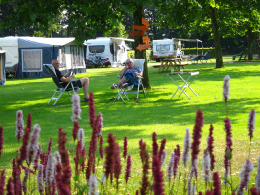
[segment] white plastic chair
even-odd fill
[[[128,95],[129,94],[137,94],[136,100],[137,99],[138,101],[139,93],[143,93],[146,98],[146,95],[142,81],[142,78],[144,78],[140,76],[136,76],[136,78],[138,82],[138,84],[134,85],[125,85],[124,87],[120,88],[114,84],[113,84],[118,94],[117,97],[118,100],[121,99],[124,101],[123,95],[125,96],[127,100],[129,100]],[[143,73],[145,59],[134,59],[134,66],[140,68],[142,73]],[[124,77],[122,76],[118,76],[118,78],[122,79]],[[140,91],[140,86],[142,87],[142,91]]]
[[[72,81],[76,81],[76,79],[73,79],[68,82],[66,86],[67,87],[63,87],[63,86],[59,80],[56,74],[54,67],[50,64],[44,64],[43,66],[47,69],[53,80],[57,87],[56,91],[55,89],[53,95],[49,101],[48,104],[53,100],[55,100],[54,104],[52,105],[55,105],[65,91],[67,91],[70,99],[72,102],[72,96],[74,92],[77,93],[79,92],[79,87],[74,87]],[[61,93],[57,96],[59,97],[55,97],[56,93]]]

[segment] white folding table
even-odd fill
[[[190,99],[191,99],[184,90],[188,87],[196,96],[198,96],[195,92],[190,86],[195,79],[196,79],[197,75],[199,75],[199,71],[195,71],[197,72],[177,72],[169,73],[168,75],[172,81],[176,84],[178,88],[171,98],[171,101],[174,96],[175,96],[179,89],[180,91],[181,89],[181,92],[179,96],[179,98],[182,93],[183,93]],[[184,82],[182,86],[181,86],[176,82],[176,78],[175,81],[172,76],[176,76],[174,75],[178,75],[180,79]],[[186,80],[182,77],[185,75],[188,75],[188,78]],[[192,76],[193,78],[189,83],[189,81]]]

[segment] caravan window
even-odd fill
[[[66,64],[65,51],[65,47],[63,46],[59,48],[58,58],[57,56],[59,63],[60,61],[60,68],[63,69],[61,68],[66,68]]]
[[[170,45],[168,44],[166,45],[157,45],[156,47],[156,51],[160,52],[161,50],[161,52],[164,51],[170,51]]]
[[[97,45],[95,46],[89,46],[89,52],[92,53],[100,53],[104,52],[105,48],[105,46],[103,45]]]
[[[76,68],[80,66],[84,66],[83,51],[83,47],[81,46],[70,46],[71,54],[72,58],[71,56],[71,63],[73,68]]]
[[[22,56],[22,71],[25,72],[42,72],[42,50],[40,49],[33,49],[29,50],[21,50]]]

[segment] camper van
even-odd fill
[[[86,67],[91,66],[100,67],[104,66],[107,67],[111,64],[111,67],[116,67],[120,66],[126,61],[127,57],[127,50],[131,49],[126,45],[126,41],[130,42],[134,42],[134,40],[132,39],[121,38],[115,37],[99,37],[95,39],[90,39],[86,41],[84,41],[84,45],[86,45]]]
[[[185,58],[184,57],[184,53],[181,49],[181,41],[188,42],[194,42],[196,43],[197,53],[198,56],[198,44],[201,43],[202,51],[202,56],[203,54],[203,45],[201,40],[197,39],[187,39],[177,38],[173,38],[171,39],[153,40],[153,56],[156,61],[157,62],[158,62],[162,59],[169,57]]]
[[[155,62],[160,62],[160,60],[169,57],[179,57],[181,54],[181,41],[177,39],[173,38],[171,39],[165,39],[157,40],[153,40],[153,58],[157,61]]]
[[[0,48],[6,51],[6,63],[5,68],[7,74],[15,74],[15,78],[30,78],[35,77],[39,78],[44,77],[48,77],[50,76],[47,70],[43,66],[44,63],[51,65],[52,59],[58,59],[60,63],[60,70],[63,74],[69,71],[67,70],[72,70],[76,73],[85,73],[86,71],[84,56],[84,46],[78,46],[74,38],[54,38],[32,37],[7,37],[3,38],[0,38]]]

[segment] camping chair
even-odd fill
[[[129,94],[137,94],[137,98],[136,96],[135,100],[138,101],[139,93],[142,93],[143,93],[146,98],[146,95],[143,84],[142,83],[142,78],[144,78],[140,76],[136,76],[136,78],[138,82],[138,84],[134,85],[129,85],[127,84],[120,88],[116,85],[114,83],[113,85],[117,92],[118,93],[117,97],[118,101],[120,98],[124,101],[123,95],[125,96],[127,100],[129,100],[128,95]],[[143,73],[145,59],[134,59],[134,65],[135,67],[139,67]],[[143,91],[141,92],[140,91],[140,87],[141,85]],[[118,78],[122,79],[123,76],[118,76]]]
[[[72,96],[74,92],[78,93],[79,91],[79,87],[74,87],[72,81],[76,81],[76,79],[74,79],[70,80],[66,86],[67,87],[63,87],[62,82],[59,81],[54,68],[51,64],[44,64],[44,66],[48,71],[57,87],[56,91],[55,89],[53,95],[49,101],[48,104],[53,100],[55,100],[54,104],[52,105],[55,105],[65,91],[67,91],[70,99],[72,102]],[[55,97],[56,93],[60,93],[58,97]],[[70,84],[72,85],[69,85]]]
[[[210,59],[212,52],[212,50],[208,50],[201,58],[202,59],[200,59],[202,63],[204,59],[205,60],[207,64],[207,62],[208,60],[212,62]]]

